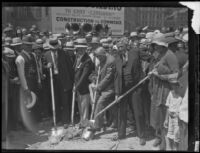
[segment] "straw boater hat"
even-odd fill
[[[74,45],[72,41],[69,42],[68,41],[64,47],[64,49],[69,50],[75,51],[73,50],[75,50]]]
[[[16,37],[12,39],[12,43],[11,46],[15,46],[22,45],[22,40],[18,37]]]
[[[9,32],[13,30],[11,27],[7,27],[3,30],[4,34],[5,32]]]
[[[3,51],[3,55],[5,55],[7,57],[12,58],[16,57],[15,53],[12,49],[8,48],[5,48]]]
[[[132,38],[133,37],[137,37],[137,35],[138,37],[137,32],[131,32],[130,37]]]
[[[88,46],[87,47],[87,42],[85,38],[81,38],[77,39],[77,45],[75,45],[75,48],[87,48]]]

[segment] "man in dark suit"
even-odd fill
[[[118,76],[116,77],[115,88],[116,95],[119,96],[124,93],[139,82],[141,80],[142,76],[142,71],[141,62],[139,58],[139,54],[138,50],[133,50],[133,48],[128,52],[126,46],[127,48],[127,44],[120,41],[117,45],[119,54],[120,54],[118,59],[116,59],[117,67],[117,72]],[[144,146],[146,142],[144,138],[144,130],[145,126],[144,115],[144,109],[142,104],[141,95],[141,88],[139,88],[133,92],[126,96],[118,105],[118,114],[119,112],[118,119],[118,136],[113,138],[115,139],[114,140],[120,139],[124,139],[126,136],[127,113],[127,105],[129,102],[132,107],[134,112],[134,117],[136,121],[137,134],[140,139],[140,144]]]
[[[56,113],[57,122],[61,121],[60,122],[65,124],[69,124],[71,122],[70,121],[71,99],[73,86],[74,78],[74,73],[72,63],[69,55],[62,50],[58,40],[57,38],[51,38],[49,41],[50,47],[51,47],[50,51],[47,51],[44,56],[47,64],[47,68],[53,67],[53,74],[54,86]],[[49,82],[50,84],[50,79]]]
[[[73,90],[77,91],[78,102],[78,106],[80,115],[80,123],[88,119],[89,111],[90,98],[89,89],[89,85],[90,81],[89,80],[89,76],[92,72],[94,69],[94,65],[90,57],[86,52],[87,48],[87,43],[85,39],[84,38],[80,38],[78,39],[77,40],[77,45],[75,45],[76,51],[77,52],[76,55],[77,55],[75,63],[75,89]]]

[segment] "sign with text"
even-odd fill
[[[124,31],[124,8],[122,7],[52,7],[52,32],[55,33],[65,33],[65,27],[66,23],[83,23],[98,24],[102,24],[102,25],[106,24],[111,28],[113,36],[114,35],[122,35]]]

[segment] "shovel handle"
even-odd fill
[[[74,114],[75,100],[75,96],[76,92],[73,90],[73,94],[72,103],[72,107],[71,118],[71,122],[73,126],[74,123]],[[76,87],[74,85],[73,89]]]
[[[53,117],[54,126],[56,126],[56,117],[55,106],[55,102],[54,91],[53,80],[52,67],[50,67],[50,74],[51,88],[51,93],[52,103]]]
[[[119,97],[117,97],[119,98],[115,100],[102,110],[98,113],[96,114],[95,118],[97,118],[99,116],[114,105],[119,102],[121,102],[122,97],[123,98],[138,87],[140,85],[144,82],[150,77],[148,76],[147,76],[138,83],[130,89],[125,93]]]
[[[96,99],[97,91],[95,91],[94,96],[94,104],[92,106],[92,110],[90,118],[91,120],[93,118],[96,104]],[[99,65],[97,79],[96,84],[96,88],[98,86],[100,74],[100,67]]]

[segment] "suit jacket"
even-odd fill
[[[89,76],[92,72],[94,69],[94,65],[91,59],[87,53],[85,53],[81,59],[79,66],[77,68],[76,66],[77,60],[75,63],[75,88],[81,95],[86,94],[90,93],[89,92],[89,86],[90,82],[89,80]]]
[[[115,59],[112,55],[108,55],[107,58],[106,62],[103,67],[102,67],[100,72],[100,76],[99,79],[100,77],[99,83],[97,89],[98,87],[98,91],[103,92],[101,91],[113,90],[114,92],[114,81],[116,70]]]
[[[122,85],[124,84],[126,85],[133,86],[137,84],[144,76],[143,72],[142,71],[141,62],[139,54],[139,51],[136,49],[131,49],[128,53],[128,60],[126,65],[131,73],[132,81],[134,81],[130,84],[124,82],[126,81],[123,79],[123,61],[121,57],[120,56],[116,56],[115,62],[116,66],[116,72],[117,70],[115,77],[115,94],[119,96],[120,95],[123,93]]]
[[[58,76],[62,83],[63,89],[64,92],[68,92],[68,91],[72,90],[74,81],[74,72],[73,67],[69,54],[64,52],[62,49],[59,49],[57,53],[58,53],[58,58],[57,56],[58,60],[57,58],[58,63],[57,68],[58,66]],[[47,63],[52,63],[53,65],[53,60],[51,55],[51,51],[47,51],[44,55],[44,57]]]

